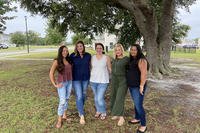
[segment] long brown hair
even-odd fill
[[[77,49],[78,44],[82,44],[83,46],[83,55],[85,52],[85,45],[83,41],[77,41],[75,45],[75,47],[74,52],[76,56],[79,56],[80,54]]]
[[[64,69],[64,65],[63,58],[64,58],[62,54],[64,48],[68,48],[64,45],[63,45],[59,47],[58,52],[57,58],[54,60],[57,60],[58,64],[57,68],[56,68],[59,73],[62,73]],[[68,54],[66,58],[66,60],[69,61],[67,62],[71,64],[72,63],[69,57],[69,51]]]

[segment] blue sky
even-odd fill
[[[21,10],[18,6],[18,11],[16,12],[11,12],[7,14],[10,16],[16,16],[16,18],[12,20],[7,21],[6,26],[7,28],[4,33],[12,33],[16,31],[25,31],[25,21],[24,16],[27,16],[28,18],[28,29],[31,30],[38,32],[43,37],[45,36],[46,20],[46,19],[38,15],[34,16],[31,16],[31,14],[22,9]],[[200,19],[199,15],[200,11],[200,1],[198,0],[197,2],[190,7],[190,12],[188,12],[184,9],[179,9],[180,13],[178,16],[180,19],[181,23],[189,25],[191,28],[191,29],[188,34],[188,37],[186,38],[190,39],[199,38],[200,36]],[[67,41],[68,41],[72,40],[70,39],[72,35],[71,32],[68,36]]]

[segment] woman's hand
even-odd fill
[[[64,85],[61,83],[57,84],[55,86],[56,88],[60,88]]]
[[[143,95],[144,95],[144,86],[140,86],[140,94]]]

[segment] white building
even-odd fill
[[[109,34],[108,32],[104,32],[104,33],[94,37],[95,39],[92,40],[92,46],[95,50],[95,43],[102,43],[105,47],[105,51],[107,46],[108,49],[109,50],[113,49],[114,45],[118,42],[118,40],[117,36],[113,34]]]
[[[11,34],[0,34],[0,43],[3,44],[7,44],[9,46],[17,46],[14,44],[12,44],[10,38],[11,40]]]

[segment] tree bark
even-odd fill
[[[170,54],[172,42],[172,32],[171,34],[173,18],[175,7],[174,0],[164,0],[163,2],[163,6],[161,18],[160,22],[158,38],[159,47],[160,63],[160,69],[162,69],[162,74],[169,74],[170,72],[170,68],[169,64],[170,58]]]

